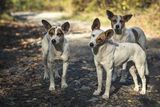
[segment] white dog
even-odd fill
[[[122,16],[118,15],[114,15],[111,11],[107,10],[106,9],[106,13],[108,17],[108,18],[111,22],[111,26],[114,32],[113,37],[112,35],[112,40],[115,42],[121,43],[125,42],[136,43],[140,45],[143,49],[145,52],[146,50],[146,37],[144,33],[141,29],[137,27],[133,27],[129,29],[128,30],[125,26],[125,23],[129,21],[132,16],[131,14],[126,15]],[[124,75],[125,71],[124,73],[124,69],[122,66],[122,70],[120,82],[124,82],[126,81]],[[117,76],[117,74],[115,71],[112,79],[113,79],[114,82]],[[134,68],[133,66],[133,70],[137,70]],[[125,66],[127,65],[122,65]]]
[[[60,77],[58,73],[58,65],[61,63],[63,63],[63,72],[61,82],[61,88],[66,88],[68,86],[66,82],[66,74],[68,66],[69,54],[69,46],[67,41],[64,36],[64,33],[68,32],[69,28],[70,28],[70,24],[67,22],[66,22],[61,26],[51,26],[46,20],[42,20],[42,23],[45,28],[47,32],[44,37],[42,41],[42,45],[43,61],[45,70],[44,73],[44,79],[48,78],[48,74],[49,72],[50,79],[50,83],[49,90],[55,90],[54,76],[53,76],[55,72],[55,77]]]
[[[94,61],[96,68],[98,80],[98,89],[92,94],[97,95],[99,95],[101,91],[102,85],[102,67],[104,68],[107,73],[106,80],[106,85],[105,92],[102,97],[102,98],[106,99],[109,98],[109,93],[111,84],[112,72],[114,68],[115,67],[119,66],[125,63],[130,63],[129,66],[129,70],[133,78],[135,85],[134,91],[139,91],[138,81],[137,80],[137,76],[134,70],[130,70],[134,67],[136,67],[142,81],[142,89],[140,93],[141,94],[145,94],[146,92],[146,81],[145,74],[148,75],[148,68],[147,64],[145,51],[137,44],[135,43],[117,43],[113,42],[110,40],[109,39],[113,36],[114,32],[112,29],[105,31],[101,30],[100,27],[100,22],[98,18],[96,18],[93,23],[92,26],[91,41],[90,39],[89,45],[92,49],[92,50],[94,57]],[[134,62],[134,66],[133,64]]]

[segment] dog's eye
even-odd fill
[[[118,22],[116,21],[118,20],[113,20],[114,23]]]
[[[60,34],[62,33],[57,33],[58,36],[62,35]]]
[[[119,21],[122,23],[125,21],[121,20]]]
[[[95,37],[94,33],[92,36]]]
[[[98,40],[103,40],[100,38],[98,38]]]
[[[53,35],[53,33],[51,32],[49,32],[49,35]]]

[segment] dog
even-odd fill
[[[58,68],[59,64],[63,63],[63,72],[61,80],[61,88],[65,88],[69,86],[67,85],[66,80],[66,74],[69,63],[69,45],[67,41],[64,36],[64,34],[68,32],[70,27],[70,26],[69,22],[65,22],[62,26],[57,26],[53,25],[53,26],[47,21],[46,20],[42,20],[42,23],[44,27],[47,32],[44,37],[42,41],[42,51],[43,55],[42,56],[44,67],[44,79],[47,79],[48,77],[48,72],[49,74],[50,80],[50,84],[49,89],[50,91],[54,91],[55,89],[54,75],[54,73],[56,78],[60,78],[58,71]]]
[[[106,15],[107,13],[108,18],[111,22],[111,26],[114,32],[113,37],[112,35],[112,40],[115,42],[121,43],[126,42],[135,43],[139,44],[144,51],[146,51],[146,37],[144,33],[141,29],[137,27],[133,27],[128,29],[125,27],[125,23],[127,22],[131,19],[132,15],[131,14],[123,15],[125,16],[117,15],[113,15],[115,14],[108,10],[106,10]],[[124,68],[122,67],[121,77],[120,82],[125,83],[126,81],[124,76],[125,74]],[[117,77],[117,72],[114,72],[112,80],[115,81]],[[125,64],[124,66],[126,66]],[[133,69],[135,69],[134,67]]]
[[[129,70],[133,78],[135,86],[134,90],[137,91],[139,91],[138,81],[137,80],[137,76],[133,67],[135,68],[136,66],[139,75],[142,81],[142,89],[140,93],[141,94],[145,94],[146,92],[146,81],[145,74],[148,75],[148,66],[147,64],[145,51],[137,44],[135,43],[116,43],[111,40],[112,36],[114,35],[114,31],[111,29],[104,31],[100,29],[100,22],[98,18],[96,18],[93,22],[91,29],[92,29],[91,35],[91,39],[89,43],[89,45],[91,48],[92,52],[94,56],[94,61],[96,68],[97,75],[98,81],[98,87],[93,94],[94,95],[98,95],[101,93],[102,83],[102,67],[104,68],[107,73],[106,78],[106,86],[104,94],[103,93],[102,98],[107,99],[109,98],[109,93],[111,84],[112,72],[115,69],[113,68],[121,65],[125,63],[131,63],[129,67]],[[133,62],[134,64],[134,65],[132,64]]]

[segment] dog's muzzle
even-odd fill
[[[89,44],[90,47],[94,47],[94,44],[92,43]]]
[[[118,34],[122,34],[122,29],[114,29],[117,35]]]
[[[52,44],[56,44],[56,40],[54,38],[52,41]]]

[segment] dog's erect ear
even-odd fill
[[[113,36],[114,32],[112,29],[110,29],[106,31],[105,32],[106,39],[109,39]]]
[[[45,28],[47,31],[52,27],[50,23],[47,21],[46,20],[42,20],[42,23]]]
[[[65,22],[61,27],[65,34],[66,33],[69,31],[70,26],[69,22]]]
[[[111,19],[114,15],[111,11],[107,10],[106,9],[106,13],[107,15],[109,20],[111,20]]]
[[[100,22],[98,18],[96,18],[93,22],[92,26],[91,27],[92,31],[96,29],[100,29]]]
[[[129,21],[132,16],[132,14],[130,14],[123,16],[123,17],[125,21],[125,22]]]

